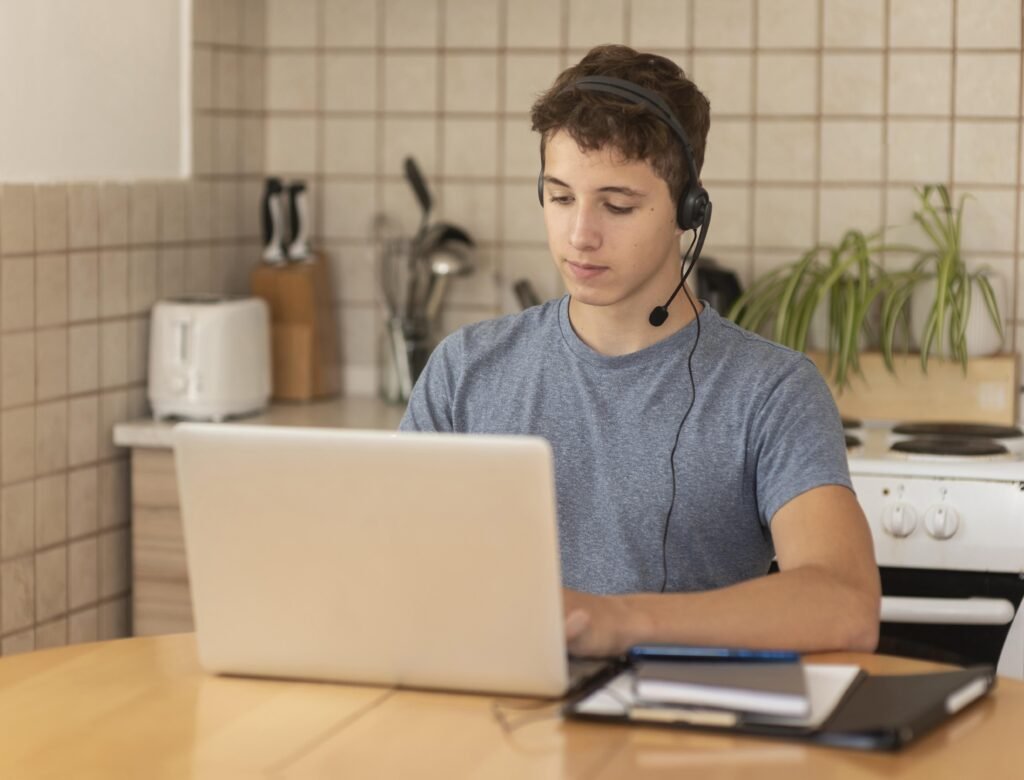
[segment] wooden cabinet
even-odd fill
[[[193,631],[191,602],[173,452],[168,449],[133,448],[131,462],[133,531],[132,536],[133,622],[135,635],[149,635]]]

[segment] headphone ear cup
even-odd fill
[[[709,196],[707,192],[701,185],[694,187],[688,187],[679,202],[677,213],[677,224],[682,231],[695,230],[703,224],[705,212],[709,201]]]
[[[543,190],[543,168],[538,175],[537,185],[538,197],[541,206],[543,207],[544,203]]]

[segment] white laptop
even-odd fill
[[[569,686],[562,606],[551,449],[543,438],[383,432],[260,426],[182,423],[174,428],[174,445],[200,663],[208,672],[544,696],[561,696]]]

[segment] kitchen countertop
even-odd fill
[[[404,405],[390,404],[376,397],[346,397],[308,403],[276,403],[260,414],[226,420],[226,424],[275,425],[301,427],[314,427],[368,429],[397,429],[405,409]],[[113,432],[114,444],[125,447],[168,448],[172,446],[171,432],[178,420],[156,421],[150,417],[115,424]]]

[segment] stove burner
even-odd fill
[[[863,443],[858,437],[847,434],[845,437],[845,445],[847,449],[859,446]]]
[[[846,418],[841,418],[842,427],[845,429],[854,429],[862,427],[862,421],[858,419],[854,418]]]
[[[1008,453],[1008,449],[998,442],[991,439],[981,438],[972,438],[964,436],[935,436],[922,436],[896,442],[891,447],[891,451],[913,454],[963,456],[972,457],[1002,455]]]
[[[968,423],[904,423],[893,426],[892,433],[916,436],[964,437],[994,439],[1004,439],[1019,438],[1024,436],[1024,432],[1015,427]]]

